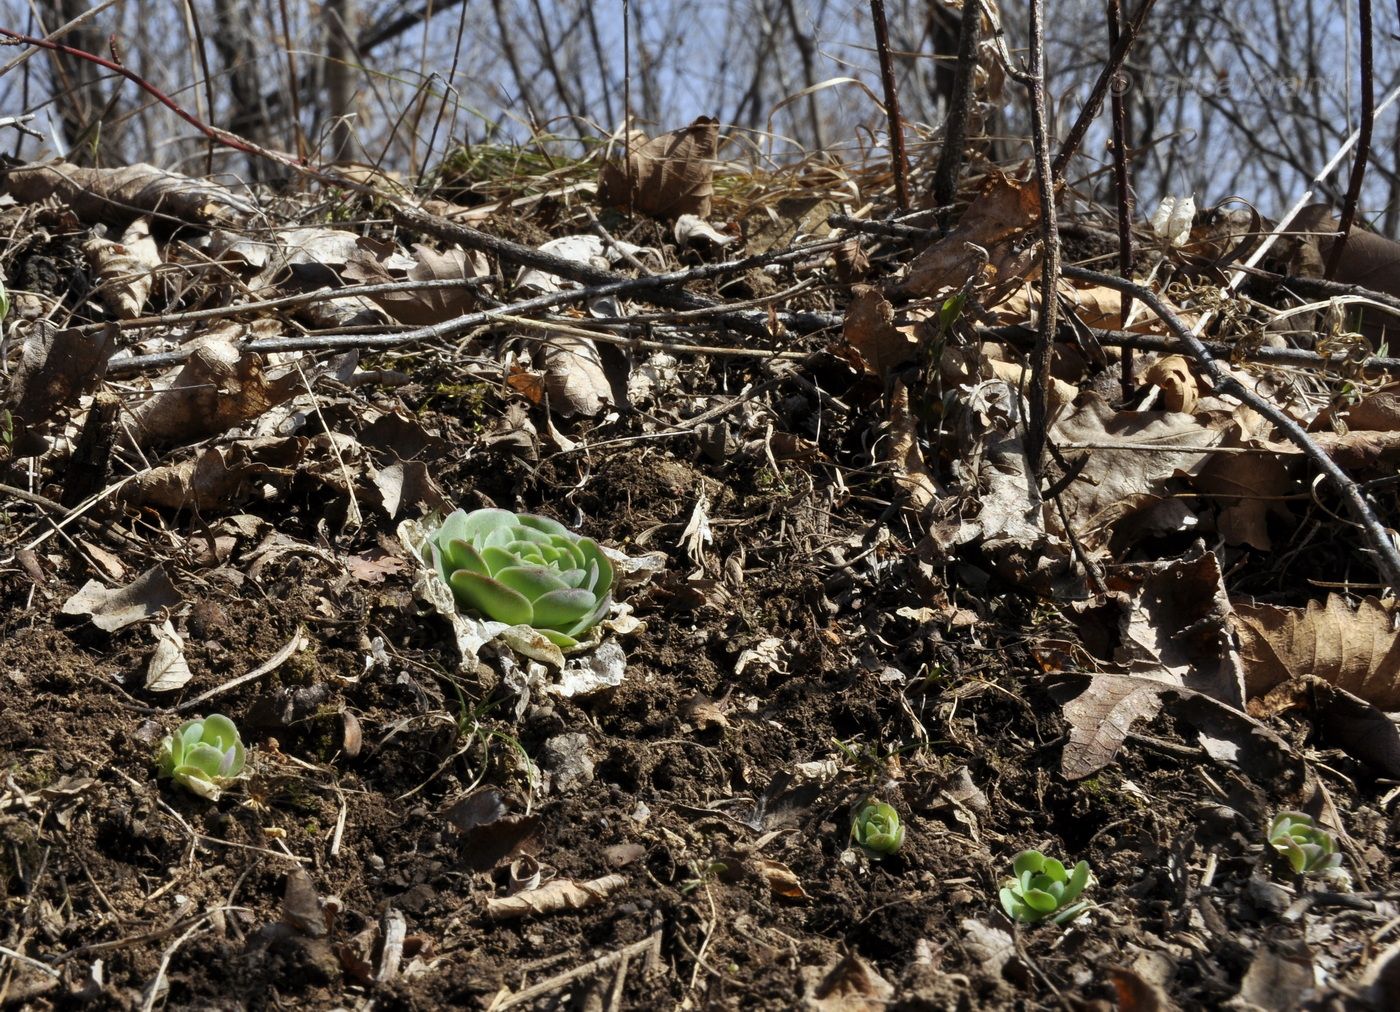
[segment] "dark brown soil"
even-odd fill
[[[12,552],[47,530],[7,513],[0,635],[0,1003],[31,1008],[542,1008],[1160,1009],[1153,983],[1180,1008],[1218,1008],[1237,995],[1339,1008],[1356,968],[1395,938],[1395,792],[1339,753],[1316,750],[1307,724],[1276,717],[1272,726],[1312,761],[1350,838],[1346,850],[1358,892],[1346,896],[1280,876],[1263,857],[1262,832],[1272,812],[1302,804],[1301,779],[1214,761],[1168,716],[1135,730],[1116,762],[1095,778],[1069,784],[1057,773],[1066,731],[1039,646],[1067,636],[1052,612],[969,563],[922,564],[885,480],[864,471],[881,412],[843,416],[801,384],[779,384],[768,402],[821,451],[797,460],[769,454],[762,428],[739,434],[736,450],[708,455],[695,437],[648,438],[643,418],[631,414],[588,435],[600,448],[527,459],[488,445],[487,428],[505,411],[497,389],[417,358],[409,387],[355,394],[441,434],[446,450],[432,470],[452,501],[543,512],[630,554],[666,552],[666,571],[627,597],[646,629],[625,639],[627,678],[618,688],[581,700],[535,693],[523,710],[490,661],[463,672],[445,624],[413,596],[409,568],[356,578],[338,560],[395,547],[395,520],[370,512],[359,530],[344,528],[345,502],[329,483],[300,482],[250,511],[307,547],[249,566],[247,542],[216,566],[199,564],[196,539],[211,518],[144,510],[101,520],[142,538],[143,551],[110,546],[91,530],[45,541],[26,562]],[[135,574],[161,562],[186,599],[172,615],[195,676],[175,704],[261,666],[302,630],[307,646],[201,708],[230,714],[250,744],[250,775],[212,804],[156,777],[157,742],[182,719],[140,688],[152,646],[145,622],[108,634],[60,606],[97,571],[91,544]],[[1014,854],[1029,847],[1092,864],[1096,907],[1073,928],[1011,928],[996,896]],[[576,906],[512,919],[489,916],[487,904],[538,873],[541,881],[621,879]],[[851,809],[872,795],[893,804],[908,824],[902,849],[878,861],[850,847]],[[464,799],[492,787],[510,813],[488,832],[462,817]],[[822,389],[857,406],[876,400],[829,362]],[[692,555],[684,532],[703,496],[714,540]],[[754,377],[720,361],[701,382],[735,392]],[[399,923],[402,959],[387,968],[383,940]],[[583,743],[591,767],[573,771],[567,752]],[[995,930],[1009,933],[1015,949],[997,952]]]

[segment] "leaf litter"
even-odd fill
[[[566,994],[575,982],[607,977],[630,1007],[736,1002],[752,1008],[1055,1007],[1057,993],[1128,1008],[1282,1002],[1313,1008],[1382,984],[1370,950],[1393,927],[1400,692],[1393,593],[1340,498],[1290,433],[1214,382],[1186,346],[1138,351],[1122,384],[1125,340],[1173,340],[1172,318],[1235,343],[1228,376],[1288,414],[1393,517],[1400,411],[1365,338],[1386,323],[1394,242],[1364,233],[1347,244],[1342,281],[1376,289],[1360,311],[1266,285],[1231,303],[1216,283],[1235,240],[1183,199],[1143,223],[1139,273],[1163,300],[1155,310],[1109,286],[1061,277],[1045,466],[1026,458],[1028,351],[1040,314],[1039,194],[1023,174],[990,168],[967,180],[948,231],[875,220],[890,198],[880,166],[718,173],[719,125],[704,119],[580,164],[547,214],[519,180],[492,179],[490,204],[456,206],[452,186],[415,209],[399,187],[375,196],[403,206],[328,227],[293,195],[232,188],[152,168],[11,167],[8,262],[53,255],[21,237],[77,220],[90,237],[66,248],[89,291],[13,292],[4,385],[5,593],[0,805],[7,1001],[122,1000],[161,988],[175,1005],[251,1000],[271,987],[293,1007],[327,1007],[391,992],[412,1004],[510,1007]],[[532,630],[462,615],[418,554],[430,524],[456,506],[542,512],[600,540],[619,570],[619,603],[581,650],[567,654]],[[1090,861],[1099,905],[1066,935],[1010,933],[994,891],[1013,854],[1033,847]],[[213,807],[156,782],[153,742],[214,700],[246,729],[251,774]],[[1307,810],[1344,837],[1356,890],[1343,900],[1261,877],[1264,826],[1280,810]],[[851,809],[878,794],[908,830],[900,850],[876,862],[848,848]],[[1274,268],[1315,277],[1331,249],[1325,234],[1282,244]],[[1265,354],[1289,343],[1313,357],[1280,366]],[[1079,200],[1088,235],[1111,223]]]

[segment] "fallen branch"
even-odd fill
[[[1297,445],[1332,482],[1344,499],[1353,518],[1363,529],[1376,556],[1376,566],[1391,589],[1400,589],[1400,551],[1355,483],[1298,423],[1276,406],[1242,384],[1223,370],[1208,348],[1156,293],[1147,288],[1114,276],[1077,267],[1065,266],[1061,272],[1067,277],[1115,289],[1144,303],[1160,318],[1191,353],[1210,380],[1216,392],[1233,396],[1269,420],[1290,441]]]
[[[1326,368],[1337,363],[1337,359],[1302,349],[1264,347],[1245,350],[1221,343],[1201,341],[1201,343],[1212,356],[1228,360],[1311,368]],[[1126,331],[1085,328],[1079,333],[1087,333],[1103,346],[1168,353],[1190,352],[1190,348],[1174,337]],[[999,327],[978,327],[977,332],[983,337],[1012,343],[1024,347],[1032,347],[1036,337],[1034,329],[1021,325]],[[1350,364],[1366,372],[1400,371],[1400,358],[1370,356]],[[1077,333],[1064,324],[1059,331],[1064,340],[1073,341]]]
[[[565,277],[585,271],[609,279],[603,283],[551,293],[496,308],[477,311],[451,320],[397,333],[334,335],[259,339],[239,345],[240,350],[258,352],[382,350],[428,341],[457,338],[509,316],[519,317],[539,310],[611,296],[640,295],[695,280],[742,272],[757,266],[810,256],[812,252],[837,245],[832,239],[719,263],[638,278],[632,278],[580,265],[470,229],[473,238],[481,236],[513,254],[531,255],[533,265]],[[188,348],[112,360],[107,371],[110,376],[129,375],[151,369],[177,365],[190,355]],[[822,313],[778,313],[779,320],[792,332],[809,333],[839,325],[839,320]],[[762,336],[769,337],[766,313],[747,313],[740,317],[752,323]],[[702,302],[703,307],[723,322],[740,314],[728,313],[725,304]],[[774,354],[772,348],[739,349],[758,358]],[[466,228],[444,220],[424,217],[455,228]],[[336,293],[353,292],[343,288]]]
[[[585,285],[597,287],[625,284],[625,288],[607,294],[628,294],[669,308],[712,312],[717,320],[755,336],[768,336],[762,315],[731,313],[725,304],[673,289],[692,281],[739,273],[758,267],[799,259],[818,251],[835,248],[842,240],[830,239],[684,270],[633,278],[560,257],[413,208],[401,207],[394,210],[395,223],[471,249],[489,252],[507,262],[542,270]]]
[[[585,963],[517,992],[501,995],[489,1005],[489,1012],[496,1012],[529,1002],[558,990],[577,980],[594,976],[637,955],[648,953],[650,959],[656,958],[660,953],[661,933],[656,932],[646,938]]]

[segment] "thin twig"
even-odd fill
[[[977,49],[980,39],[982,15],[981,0],[971,0],[963,4],[959,36],[959,46],[954,74],[952,94],[948,98],[948,107],[943,134],[943,145],[934,175],[933,186],[933,199],[937,205],[951,205],[956,198],[974,92],[973,83],[977,62]]]
[[[1353,296],[1386,306],[1400,314],[1400,297],[1353,284],[1342,283],[1322,279],[1286,275],[1278,278],[1278,284],[1297,290],[1301,294],[1310,294],[1323,297],[1340,297]],[[1278,277],[1274,275],[1265,275],[1271,277]]]
[[[1054,163],[1054,170],[1056,177],[1062,176],[1070,161],[1080,146],[1089,127],[1098,114],[1111,82],[1115,80],[1128,55],[1155,0],[1141,0],[1141,6],[1126,28],[1101,70],[1089,98],[1069,132]]]
[[[1124,278],[1131,279],[1133,262],[1132,220],[1133,208],[1133,196],[1129,180],[1126,111],[1120,70],[1112,79],[1110,106],[1112,125],[1112,139],[1119,249],[1119,271]],[[1108,0],[1108,31],[1110,51],[1117,50],[1120,41],[1122,16],[1121,0]],[[1131,395],[1133,384],[1133,350],[1125,347],[1121,363],[1121,392],[1125,402]],[[1130,318],[1132,306],[1131,296],[1123,296],[1120,316],[1126,326]]]
[[[1310,183],[1303,193],[1278,221],[1276,225],[1253,250],[1247,260],[1236,268],[1229,280],[1227,289],[1232,291],[1238,288],[1250,271],[1260,263],[1281,235],[1287,234],[1289,226],[1300,210],[1311,201],[1324,180],[1332,173],[1345,155],[1359,141],[1360,133],[1359,129],[1350,134]],[[1375,108],[1375,114],[1380,113],[1400,98],[1400,85],[1396,85]],[[1192,331],[1197,334],[1202,333],[1214,317],[1214,311],[1202,314]]]
[[[1360,44],[1361,104],[1361,120],[1355,154],[1337,236],[1330,252],[1324,273],[1325,279],[1330,280],[1335,276],[1355,218],[1356,208],[1361,192],[1370,151],[1375,112],[1372,41],[1372,16],[1370,0],[1359,0],[1358,8]]]
[[[289,641],[273,656],[253,670],[219,685],[183,702],[172,708],[174,712],[184,713],[197,708],[203,703],[248,682],[256,679],[274,670],[289,658],[305,641],[303,632],[299,627]]]
[[[1149,289],[1114,276],[1073,266],[1064,267],[1065,277],[1102,285],[1133,296],[1146,304],[1190,351],[1218,393],[1235,397],[1266,418],[1287,438],[1302,450],[1332,482],[1346,503],[1354,521],[1362,527],[1376,557],[1376,566],[1390,588],[1400,589],[1400,552],[1358,487],[1304,429],[1286,413],[1227,373],[1201,341],[1167,304]]]
[[[517,992],[500,997],[489,1006],[490,1012],[496,1012],[529,1002],[558,990],[576,980],[596,975],[618,964],[624,960],[651,950],[659,952],[661,935],[659,931],[640,941],[635,942]]]
[[[901,211],[909,209],[911,203],[902,119],[900,114],[897,85],[890,49],[884,0],[870,0],[870,4],[885,103],[890,143],[891,161],[895,184],[897,205]]]
[[[832,248],[842,240],[824,240],[738,259],[638,278],[629,277],[585,266],[470,230],[513,254],[529,254],[534,265],[566,277],[603,277],[606,282],[555,292],[501,307],[477,311],[451,320],[397,333],[334,335],[259,339],[239,345],[240,350],[267,352],[396,348],[425,341],[458,337],[499,320],[504,315],[516,316],[569,303],[623,294],[658,301],[659,292],[692,281],[738,273],[763,265],[802,259],[817,251]],[[166,352],[116,359],[110,363],[108,375],[126,375],[182,363],[190,353],[187,348]],[[768,337],[766,313],[734,314],[725,304],[696,299],[698,307],[712,310],[718,323],[729,323],[737,319],[747,324],[746,331],[757,329],[759,336]],[[833,321],[824,313],[787,313],[779,315],[785,326],[796,332],[813,332],[828,329]]]
[[[1202,345],[1216,358],[1303,368],[1327,368],[1337,364],[1336,359],[1303,349],[1262,347],[1255,349],[1244,349],[1223,343],[1202,341]],[[1190,350],[1174,337],[1129,331],[1103,330],[1081,326],[1078,334],[1087,334],[1100,344],[1109,347],[1160,352],[1168,354],[1179,353]],[[987,339],[1011,342],[1022,346],[1033,345],[1037,332],[1023,325],[999,327],[977,327],[977,334]],[[1363,359],[1347,362],[1348,366],[1366,372],[1379,373],[1400,371],[1400,358],[1369,356]],[[1059,337],[1071,341],[1080,335],[1066,330]]]
[[[167,327],[206,320],[231,317],[251,312],[374,295],[406,292],[478,288],[493,282],[491,277],[418,280],[347,286],[335,289],[325,288],[276,298],[199,310],[194,310],[95,323],[73,328],[79,332],[95,332],[114,327],[121,331],[151,327]]]
[[[1025,444],[1028,464],[1033,474],[1039,476],[1048,422],[1051,389],[1050,372],[1058,304],[1057,292],[1060,272],[1059,240],[1056,217],[1057,170],[1052,166],[1049,151],[1050,138],[1045,89],[1044,0],[1031,0],[1029,85],[1031,104],[1033,137],[1040,208],[1042,256],[1040,329],[1036,348],[1031,357],[1030,413]]]

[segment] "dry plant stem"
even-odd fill
[[[1126,111],[1122,87],[1112,87],[1110,104],[1113,144],[1113,156],[1119,247],[1119,270],[1124,278],[1132,278],[1133,251],[1132,230],[1133,196],[1129,180]],[[1122,15],[1121,0],[1108,0],[1108,28],[1110,51],[1116,50],[1120,40]],[[1121,384],[1122,396],[1125,401],[1129,398],[1133,385],[1133,354],[1131,348],[1124,348],[1121,364]],[[1132,309],[1131,296],[1123,296],[1120,316],[1125,322],[1129,321]],[[1113,82],[1120,81],[1119,75],[1114,75]]]
[[[1062,176],[1069,162],[1078,150],[1089,127],[1097,116],[1111,82],[1115,80],[1145,21],[1156,0],[1141,0],[1141,6],[1126,28],[1102,69],[1089,98],[1069,132],[1055,161],[1054,169],[1056,177]]]
[[[1108,274],[1071,266],[1064,269],[1065,277],[1102,285],[1133,296],[1146,304],[1190,351],[1218,393],[1235,397],[1266,418],[1313,461],[1320,471],[1330,479],[1344,499],[1354,519],[1363,529],[1376,556],[1375,564],[1390,589],[1400,589],[1400,551],[1357,486],[1300,425],[1276,406],[1240,383],[1223,370],[1207,348],[1183,321],[1151,290]]]
[[[579,289],[559,291],[496,308],[474,312],[455,319],[407,331],[392,334],[318,335],[304,337],[259,339],[239,345],[240,350],[258,352],[321,351],[394,348],[426,341],[459,337],[503,318],[612,295],[639,295],[655,289],[699,279],[740,272],[767,263],[778,263],[809,256],[816,249],[833,247],[837,241],[825,240],[812,244],[699,267],[640,278],[628,278],[606,272],[597,272],[616,280]],[[108,376],[123,376],[178,364],[189,356],[187,348],[172,351],[112,360],[108,368]],[[821,313],[786,313],[779,316],[788,328],[800,332],[814,332],[832,327],[834,321]],[[732,316],[723,304],[708,304],[723,323]],[[756,357],[771,356],[773,351],[765,348],[733,349]],[[744,322],[762,327],[757,315],[739,318]],[[569,271],[580,266],[572,261],[560,261]],[[770,337],[765,326],[761,335]],[[634,342],[635,346],[645,346],[645,342]]]
[[[472,249],[487,251],[502,259],[515,264],[544,270],[566,279],[589,285],[609,284],[620,279],[618,274],[552,255],[415,209],[399,208],[393,213],[396,223]],[[658,285],[650,300],[664,306],[680,309],[716,309],[722,313],[723,305],[683,292],[670,291],[663,283]],[[744,328],[752,332],[753,326],[746,321]]]
[[[939,237],[940,229],[906,224],[898,220],[870,220],[858,218],[843,214],[830,214],[826,221],[831,227],[856,232],[922,241],[926,242]],[[942,213],[954,210],[954,205],[941,205],[905,217],[913,217],[932,212]]]
[[[1260,348],[1242,352],[1226,344],[1202,341],[1202,345],[1214,356],[1218,358],[1296,367],[1326,369],[1336,361],[1312,351],[1286,348]],[[1083,331],[1105,346],[1168,353],[1179,353],[1190,350],[1175,338],[1161,335],[1087,328]],[[1034,344],[1036,333],[1025,326],[977,327],[978,334],[988,339],[1004,341],[1023,346]],[[1400,370],[1400,358],[1370,356],[1353,364],[1362,371],[1377,373]],[[1076,336],[1071,332],[1065,332],[1062,337],[1071,340]]]
[[[81,333],[97,332],[113,326],[122,331],[157,326],[165,327],[242,315],[250,312],[346,299],[376,294],[480,287],[493,282],[493,277],[463,279],[436,279],[350,286],[334,289],[325,288],[283,297],[200,310],[194,310],[83,325],[74,329]]]
[[[1040,206],[1042,256],[1040,328],[1036,347],[1033,353],[1030,389],[1030,414],[1027,427],[1026,446],[1027,459],[1032,474],[1039,476],[1048,423],[1050,388],[1050,369],[1058,306],[1057,295],[1060,263],[1055,201],[1057,174],[1050,161],[1049,148],[1050,141],[1045,90],[1044,19],[1043,0],[1032,0],[1030,32],[1030,88],[1033,136]]]
[[[1325,279],[1330,280],[1335,276],[1352,227],[1369,157],[1375,115],[1371,0],[1359,0],[1358,10],[1359,24],[1361,90],[1361,119],[1355,154],[1336,240],[1333,245],[1324,272]]]
[[[8,496],[34,505],[53,515],[60,521],[66,521],[74,516],[94,533],[110,539],[113,543],[125,548],[136,548],[138,544],[111,525],[90,517],[76,509],[70,509],[51,499],[15,486],[0,483],[0,496]]]
[[[937,205],[951,205],[956,198],[958,181],[963,161],[968,120],[970,116],[973,98],[973,83],[982,16],[981,0],[968,0],[963,6],[959,35],[959,44],[952,94],[948,99],[948,110],[945,122],[943,144],[935,171],[933,185],[933,199]]]
[[[659,952],[661,937],[659,932],[644,939],[580,965],[546,980],[492,1002],[489,1008],[494,1012],[530,1002],[560,989],[576,980],[595,975],[637,955],[650,951]]]
[[[894,176],[897,205],[901,211],[909,209],[911,202],[904,142],[903,124],[899,109],[897,84],[890,51],[884,0],[870,0],[870,3],[888,122],[892,168]]]
[[[84,12],[45,36],[46,40],[54,41],[70,33],[118,2],[118,0],[104,0],[106,1]],[[32,48],[27,50],[5,64],[0,70],[0,77],[24,63],[32,57],[37,50]]]
[[[1280,284],[1293,289],[1302,294],[1311,294],[1323,297],[1342,296],[1355,296],[1390,307],[1400,313],[1400,297],[1354,285],[1320,279],[1287,275],[1283,276],[1265,275],[1272,278],[1276,277]]]
[[[1335,169],[1345,155],[1359,139],[1359,130],[1349,135],[1309,184],[1303,193],[1279,219],[1274,227],[1255,248],[1248,258],[1233,271],[1226,289],[1233,292],[1256,266],[1262,261],[1279,237],[1287,233],[1289,225],[1301,209],[1310,202],[1322,183]],[[1396,85],[1374,109],[1377,115],[1400,98],[1400,85]],[[1214,318],[1214,311],[1203,313],[1193,328],[1194,333],[1201,334]]]
[[[43,38],[32,37],[0,27],[0,37],[94,63],[131,81],[161,104],[165,106],[204,135],[226,146],[250,155],[266,158],[279,164],[290,166],[302,173],[332,185],[345,187],[351,184],[304,165],[290,155],[270,150],[229,132],[207,124],[188,112],[165,93],[136,73],[117,63],[92,53]]]

